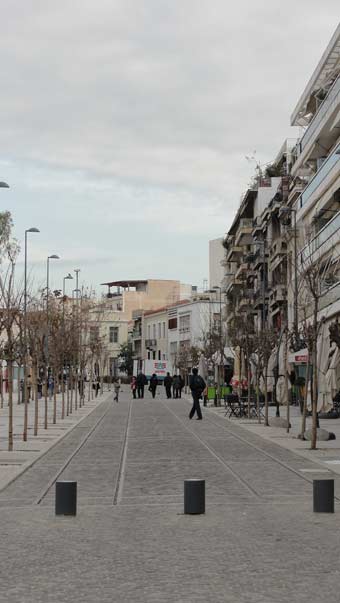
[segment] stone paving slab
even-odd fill
[[[339,501],[334,515],[317,515],[312,513],[312,478],[302,474],[299,468],[320,469],[317,465],[204,409],[204,421],[188,421],[188,403],[183,400],[147,399],[131,402],[125,394],[118,405],[106,401],[87,418],[87,429],[75,429],[0,495],[0,528],[2,537],[0,603],[85,603],[89,602],[168,603],[230,602],[235,603],[318,603],[323,596],[335,601],[338,597],[340,567],[338,561],[340,514]],[[45,488],[59,469],[61,479],[77,479],[79,487],[78,515],[74,518],[54,517],[54,492],[52,487],[39,505],[35,504],[37,488]],[[206,478],[206,515],[188,516],[183,514],[183,480],[189,477]],[[69,455],[75,454],[63,470]],[[121,494],[116,499],[117,485]]]

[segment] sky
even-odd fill
[[[290,115],[340,20],[339,0],[316,1],[238,0],[99,0],[1,0],[0,70],[1,76],[0,145],[0,179],[9,183],[11,189],[0,189],[0,208],[12,211],[15,235],[23,248],[24,230],[37,226],[41,233],[28,235],[29,276],[35,287],[45,286],[46,256],[57,253],[61,258],[51,263],[51,287],[61,289],[63,276],[80,268],[80,285],[101,292],[100,283],[120,279],[149,278],[172,278],[200,286],[208,275],[208,240],[222,236],[228,229],[256,165],[245,158],[254,154],[261,164],[274,160],[285,138],[299,136],[299,130],[290,127]],[[22,269],[24,252],[20,252],[18,270]]]

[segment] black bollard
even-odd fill
[[[184,480],[184,514],[205,514],[205,480],[196,479]]]
[[[73,481],[61,481],[56,483],[56,490],[55,507],[55,511],[56,515],[66,515],[75,516],[77,509],[77,482]]]
[[[313,511],[317,513],[334,513],[334,479],[321,480],[313,480]]]

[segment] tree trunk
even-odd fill
[[[90,377],[89,384],[88,396],[88,400],[89,402],[92,398],[93,400],[93,359],[91,359]]]
[[[287,327],[285,332],[284,355],[284,373],[285,393],[285,397],[287,406],[286,411],[286,419],[287,423],[286,432],[289,433],[290,429],[290,402],[289,398],[288,377],[287,363],[288,359],[288,330]]]
[[[45,370],[45,376],[44,395],[44,429],[47,429],[48,425],[48,367],[46,363]]]
[[[19,406],[21,398],[20,381],[20,368],[21,368],[19,364],[17,364],[17,403]]]
[[[75,397],[75,411],[79,410],[78,409],[78,368],[76,365],[75,370],[74,379]]]
[[[260,382],[259,367],[257,367],[256,376],[256,389],[257,387],[256,398],[257,412],[258,418],[258,423],[261,424],[260,404]]]
[[[65,390],[64,371],[64,367],[62,367],[61,376],[61,383],[62,401],[62,408],[61,419],[64,419],[65,417]]]
[[[13,451],[13,364],[11,360],[7,361],[8,383],[8,392],[9,400],[8,404],[9,408],[8,433],[8,451]]]
[[[317,415],[318,393],[317,370],[317,306],[317,302],[316,305],[316,312],[314,309],[314,331],[313,354],[313,392],[312,415],[312,428],[311,447],[312,451],[316,449],[317,437]]]
[[[28,421],[28,386],[27,382],[28,376],[28,368],[27,366],[28,360],[26,355],[25,359],[24,370],[24,416],[23,437],[23,441],[27,441]]]
[[[307,406],[308,391],[309,381],[309,375],[310,369],[309,360],[308,360],[306,368],[305,392],[304,396],[303,405],[303,410],[302,415],[301,426],[300,439],[304,440],[304,434],[306,430],[306,426]]]
[[[70,414],[72,414],[73,410],[73,404],[74,386],[74,378],[73,367],[71,367],[70,370],[70,385],[71,389],[70,394]]]
[[[1,367],[0,378],[0,390],[1,404],[1,408],[3,408],[4,404],[3,384],[3,370]]]
[[[57,420],[57,385],[58,379],[57,375],[57,371],[54,367],[53,374],[53,424],[56,424]]]
[[[264,386],[265,406],[265,418],[264,422],[265,426],[269,426],[269,415],[268,394],[268,363],[267,361],[265,365]]]
[[[37,384],[37,365],[34,363],[32,366],[32,384],[34,400],[34,436],[38,436],[38,431],[39,409],[38,389]]]
[[[250,363],[248,359],[247,362],[247,371],[248,391],[248,396],[247,394],[248,401],[247,399],[248,407],[248,419],[252,418],[251,417],[251,411],[250,413],[251,405],[251,376]]]

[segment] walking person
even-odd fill
[[[139,399],[142,398],[143,400],[144,396],[144,390],[145,384],[146,386],[148,382],[146,376],[142,373],[144,372],[140,372],[137,377],[136,381],[137,389],[137,394]]]
[[[114,401],[116,401],[118,404],[118,400],[121,383],[120,384],[120,379],[116,378],[115,377],[114,384],[114,394],[115,392]]]
[[[136,378],[134,375],[131,380],[131,385],[130,385],[132,392],[134,400],[135,398],[136,400],[136,391],[137,389]]]
[[[197,367],[192,369],[192,374],[190,377],[190,383],[189,383],[193,399],[193,405],[190,411],[189,415],[189,419],[192,419],[196,411],[197,414],[197,420],[202,420],[202,415],[200,405],[200,399],[204,390],[206,386],[205,382],[202,377],[198,375],[198,371]]]
[[[154,398],[155,398],[158,381],[157,375],[155,373],[151,376],[150,380],[149,391],[151,391],[153,399]]]
[[[179,392],[179,398],[181,398],[182,390],[183,388],[185,383],[183,378],[180,374],[179,376],[180,383]]]
[[[175,398],[179,398],[180,396],[180,387],[181,383],[180,376],[178,375],[174,375],[173,380],[173,397]]]
[[[167,372],[167,374],[165,378],[164,379],[164,384],[166,391],[167,398],[170,399],[171,397],[171,389],[173,380],[172,379],[169,372]]]

